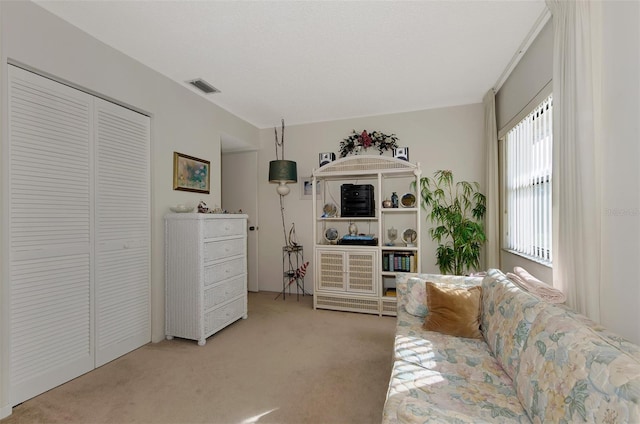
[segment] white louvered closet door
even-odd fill
[[[96,98],[95,109],[96,141],[95,153],[96,157],[96,366],[102,365],[150,341],[151,337],[150,316],[150,177],[149,167],[150,121],[149,117]]]
[[[94,368],[92,290],[92,165],[92,96],[9,65],[9,141],[8,222],[10,310],[10,392],[13,406]]]
[[[150,119],[145,116],[16,67],[9,66],[8,180],[4,185],[8,193],[6,231],[9,249],[8,268],[10,304],[9,336],[1,335],[10,347],[10,397],[14,405],[87,372],[150,341]]]

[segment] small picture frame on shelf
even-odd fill
[[[300,182],[300,198],[303,200],[310,200],[312,197],[313,183],[312,178],[308,177],[303,177]],[[318,184],[316,188],[316,197],[319,198],[321,197],[322,184]]]

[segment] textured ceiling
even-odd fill
[[[192,90],[184,81],[201,77],[222,91],[205,98],[260,128],[277,126],[283,116],[289,125],[425,109],[480,102],[484,93],[494,85],[545,9],[544,0],[520,1],[256,1],[35,1],[40,5],[97,38]]]

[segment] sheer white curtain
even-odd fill
[[[554,99],[553,130],[554,220],[556,239],[554,243],[553,283],[567,295],[567,304],[596,321],[600,320],[601,221],[600,153],[599,68],[601,38],[601,12],[599,2],[583,1],[546,0],[553,17],[554,37],[553,93]]]
[[[499,259],[500,237],[499,230],[499,192],[498,169],[498,152],[497,129],[495,109],[495,94],[493,88],[486,93],[483,99],[485,130],[484,136],[485,144],[485,184],[484,193],[486,197],[485,232],[487,239],[484,250],[485,269],[500,267]]]

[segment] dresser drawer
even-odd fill
[[[239,258],[206,267],[204,273],[204,282],[205,286],[208,286],[244,273],[246,272],[245,259],[243,258]]]
[[[246,221],[243,219],[227,219],[225,220],[212,220],[204,222],[204,238],[212,238],[245,234]]]
[[[246,280],[244,275],[242,275],[219,284],[207,289],[204,293],[205,302],[204,300],[205,310],[223,303],[231,299],[242,295],[246,290]]]
[[[218,309],[209,312],[205,314],[205,334],[208,334],[213,331],[217,331],[232,322],[240,318],[244,315],[245,311],[244,312],[245,299],[241,298],[226,305]]]
[[[204,243],[204,258],[205,262],[221,259],[228,257],[240,255],[245,255],[245,238],[242,238],[228,240],[211,242]]]

